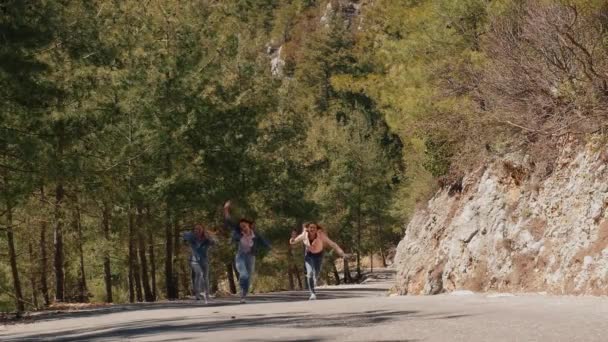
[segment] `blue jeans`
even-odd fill
[[[323,257],[323,252],[315,254],[314,253],[306,252],[304,259],[305,263],[307,282],[309,289],[312,294],[315,294],[315,287],[320,273]]]
[[[236,269],[239,275],[239,283],[241,290],[241,296],[244,297],[248,294],[255,267],[255,256],[249,253],[237,253],[235,260]]]
[[[200,261],[191,261],[190,266],[193,272],[194,272],[193,287],[194,296],[198,299],[200,299],[200,294],[203,290],[207,298],[209,295],[209,261],[205,259]]]

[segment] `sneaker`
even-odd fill
[[[204,302],[204,304],[208,304],[209,302],[208,296],[204,296],[203,298]]]
[[[241,305],[242,304],[246,303],[246,301],[244,297],[243,296],[240,300]]]
[[[309,300],[315,300],[317,299],[316,294],[314,294],[314,293],[310,295]]]

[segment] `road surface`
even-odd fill
[[[77,341],[304,341],[584,341],[608,341],[608,297],[561,297],[534,295],[525,296],[474,294],[465,292],[434,296],[388,296],[386,291],[391,285],[391,273],[385,271],[369,282],[358,285],[321,288],[318,301],[308,302],[306,293],[297,291],[254,296],[247,304],[239,304],[236,298],[218,299],[208,306],[187,301],[119,306],[91,311],[58,315],[39,319],[32,323],[0,326],[0,341],[36,341],[40,340]]]

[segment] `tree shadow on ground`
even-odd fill
[[[247,342],[268,342],[272,341],[291,342],[318,342],[334,340],[326,337],[312,337],[298,338],[282,338],[270,339],[266,338],[262,339],[244,339],[240,341]],[[201,340],[197,337],[188,337],[184,338],[182,337],[180,338],[172,338],[159,340],[156,342],[178,342],[196,340]],[[414,340],[403,340],[406,342],[412,341]],[[391,341],[381,341],[384,342],[393,342]]]
[[[297,338],[287,339],[283,338],[277,339],[266,339],[268,338],[260,339],[248,339],[242,340],[240,341],[247,342],[267,342],[271,341],[292,342],[316,342],[327,341],[331,340],[330,338],[326,337],[308,337],[304,338]]]
[[[29,317],[25,319],[13,322],[24,324],[73,318],[92,317],[122,312],[174,309],[181,309],[211,307],[219,307],[237,305],[241,305],[238,297],[221,297],[213,300],[208,304],[191,300],[164,301],[148,303],[141,303],[114,305],[87,310],[66,312],[48,312]],[[386,292],[386,288],[365,287],[367,288],[354,288],[349,290],[328,288],[319,290],[318,295],[318,300],[340,299],[351,298],[360,298],[374,296],[379,296],[380,293]],[[295,302],[308,300],[308,292],[304,290],[300,291],[287,291],[272,293],[258,294],[248,297],[248,302],[257,304],[262,303]]]
[[[41,334],[23,334],[13,337],[7,337],[4,341],[58,340],[65,341],[91,341],[140,338],[161,334],[192,334],[253,328],[284,328],[309,330],[315,328],[357,328],[385,323],[396,320],[405,319],[438,320],[460,318],[468,315],[443,314],[423,314],[418,311],[371,310],[347,314],[343,313],[335,314],[305,314],[299,313],[263,314],[223,317],[210,321],[208,313],[197,316],[185,316],[168,319],[156,319],[132,321],[123,324],[99,325],[93,332],[89,329],[77,329],[58,331]],[[316,337],[309,340],[320,341],[325,337]]]
[[[337,339],[333,337],[306,337],[308,338],[284,339],[286,338],[268,339],[267,338],[261,339],[254,339],[240,340],[246,342],[267,342],[271,341],[292,342],[312,342],[333,341]],[[416,342],[421,340],[415,339],[402,339],[398,340],[375,340],[375,342]],[[165,340],[164,340],[161,342],[170,342]]]

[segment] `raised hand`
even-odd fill
[[[291,244],[295,244],[295,240],[298,236],[299,235],[297,231],[294,229],[293,231],[292,229],[290,240],[289,238],[289,243]]]

